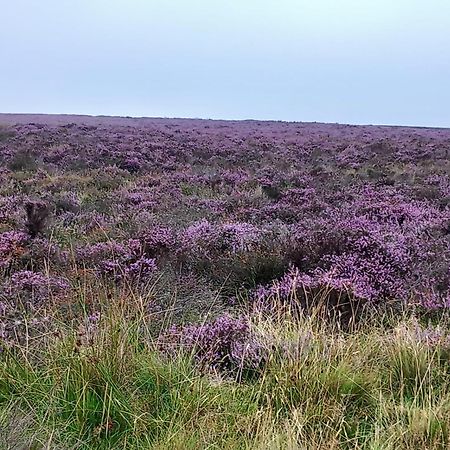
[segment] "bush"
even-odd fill
[[[37,161],[35,156],[31,152],[25,151],[17,151],[8,163],[8,168],[13,171],[33,171],[37,169]]]

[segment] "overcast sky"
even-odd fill
[[[0,17],[0,112],[65,113],[144,116],[241,119],[245,118],[329,122],[450,126],[450,0],[1,0]]]

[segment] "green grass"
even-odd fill
[[[449,366],[445,348],[427,346],[414,338],[413,325],[405,320],[392,330],[371,324],[351,334],[331,331],[317,320],[273,320],[254,318],[254,328],[274,350],[259,379],[239,383],[211,373],[200,373],[188,356],[180,355],[169,358],[161,355],[150,338],[144,339],[151,324],[142,314],[129,315],[130,304],[112,301],[104,313],[99,329],[91,335],[78,325],[60,325],[61,335],[44,337],[25,347],[4,350],[0,357],[0,448],[122,449],[446,449],[449,445],[450,407]]]

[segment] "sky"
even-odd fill
[[[0,0],[0,112],[21,113],[45,113],[233,119],[257,119],[450,127],[450,0],[58,0]]]

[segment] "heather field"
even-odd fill
[[[450,129],[442,129],[277,122],[12,115],[0,115],[0,449],[446,449],[450,447],[450,153]]]

